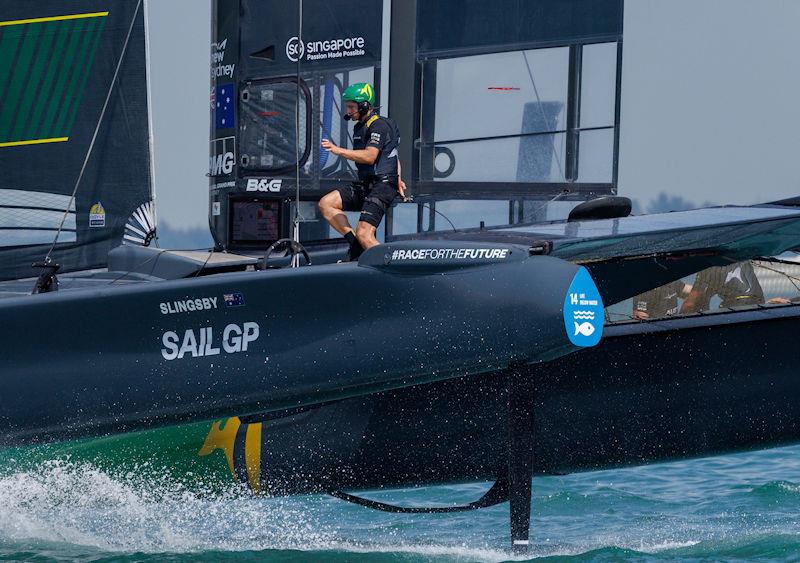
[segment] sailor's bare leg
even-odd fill
[[[356,230],[356,237],[364,250],[368,249],[379,244],[378,240],[376,238],[376,227],[364,221],[359,221]]]
[[[323,216],[332,227],[343,236],[353,230],[346,216],[343,212],[343,204],[340,193],[336,190],[330,192],[320,199],[318,206]]]

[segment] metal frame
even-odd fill
[[[495,192],[502,189],[509,199],[520,196],[533,196],[554,197],[561,193],[580,194],[587,196],[612,195],[617,192],[617,170],[619,143],[619,111],[621,92],[621,37],[616,34],[577,41],[566,41],[530,42],[504,46],[500,49],[475,48],[443,51],[430,51],[418,54],[417,64],[421,73],[417,131],[414,154],[418,156],[416,172],[417,176],[410,184],[416,198],[425,200],[469,198],[474,199],[499,199]],[[569,58],[567,113],[567,129],[515,135],[453,140],[448,143],[566,133],[565,182],[528,183],[522,182],[503,183],[432,181],[437,176],[434,162],[436,155],[436,146],[447,142],[434,143],[435,114],[433,119],[422,119],[425,109],[435,103],[436,65],[429,63],[443,59],[484,54],[559,47],[569,47]],[[580,109],[582,58],[583,45],[617,42],[615,109],[615,121],[613,126],[580,128]],[[612,181],[608,183],[578,183],[580,131],[611,129],[615,130],[612,169]]]

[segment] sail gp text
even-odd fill
[[[259,325],[254,322],[244,322],[241,326],[237,324],[228,324],[221,333],[221,340],[217,341],[213,327],[203,327],[196,330],[192,329],[186,330],[182,336],[172,330],[164,333],[161,340],[164,347],[160,350],[163,358],[169,361],[183,358],[188,355],[195,357],[219,355],[221,352],[230,353],[246,352],[250,343],[256,341],[259,337]]]

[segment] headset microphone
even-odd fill
[[[351,116],[350,118],[349,114],[345,114],[343,117],[344,120],[347,121],[351,120]]]

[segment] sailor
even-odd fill
[[[679,309],[678,298],[685,299],[691,292],[692,286],[687,284],[680,280],[676,280],[665,285],[648,291],[633,298],[633,318],[640,320],[657,319],[672,316],[677,314]]]
[[[401,178],[401,168],[398,156],[398,148],[400,140],[398,127],[392,119],[379,116],[374,105],[375,95],[373,87],[367,83],[355,83],[344,91],[342,98],[345,105],[345,120],[356,121],[353,131],[353,150],[337,146],[329,139],[322,139],[322,147],[333,154],[355,162],[359,179],[347,186],[335,189],[324,196],[319,203],[321,213],[331,226],[346,238],[350,247],[345,261],[354,260],[365,250],[378,244],[376,231],[386,211],[397,196],[405,197],[405,186]],[[362,211],[355,232],[343,211]]]
[[[719,308],[732,308],[765,303],[764,294],[753,268],[752,264],[749,260],[723,267],[714,267],[701,271],[697,276],[692,288],[681,309],[681,313],[691,313],[710,309],[710,299],[716,295],[721,299]]]

